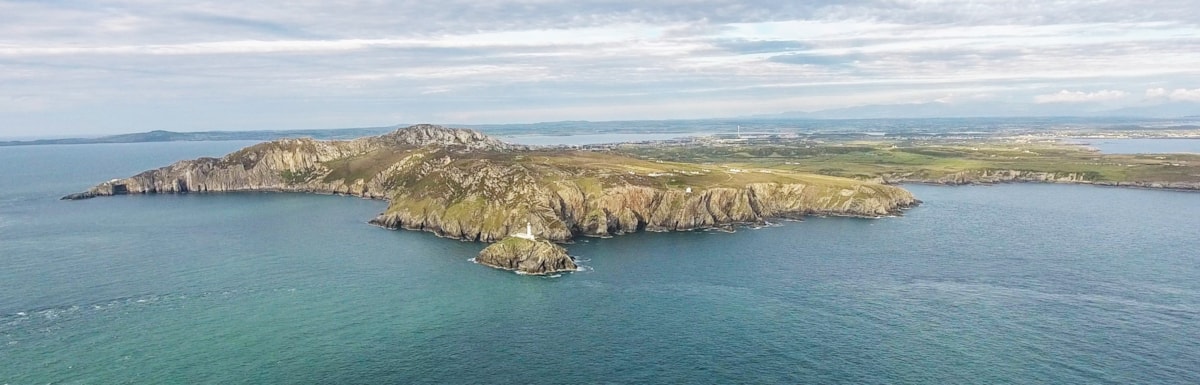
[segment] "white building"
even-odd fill
[[[532,233],[531,224],[527,221],[526,232],[524,233],[519,233],[511,235],[514,237],[530,240],[535,240],[535,238],[533,234]]]

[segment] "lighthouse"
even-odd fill
[[[525,233],[521,233],[515,234],[512,236],[519,238],[530,240],[535,240],[535,238],[533,234],[532,233],[532,229],[531,224],[527,221],[526,231]]]

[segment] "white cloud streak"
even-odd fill
[[[1040,104],[1051,103],[1078,103],[1105,102],[1119,100],[1125,98],[1129,93],[1117,90],[1105,90],[1089,92],[1062,90],[1056,93],[1038,95],[1034,97],[1035,102]]]
[[[1187,89],[1181,88],[1173,90],[1168,90],[1164,88],[1154,88],[1146,90],[1146,98],[1153,100],[1168,100],[1173,101],[1196,102],[1200,103],[1200,88],[1194,89]]]

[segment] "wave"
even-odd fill
[[[75,304],[18,311],[14,313],[0,315],[0,326],[17,326],[30,323],[59,322],[71,319],[115,311],[125,311],[132,308],[160,306],[169,306],[184,301],[210,299],[227,299],[242,295],[266,293],[296,292],[296,288],[291,287],[261,289],[248,288],[208,291],[190,294],[181,293],[167,294],[149,294],[116,298],[83,304]]]
[[[762,224],[751,225],[745,226],[750,229],[755,230],[766,228],[773,228],[786,226],[784,224],[776,222],[765,222]]]

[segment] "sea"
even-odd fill
[[[1108,138],[1104,139],[1075,139],[1074,142],[1083,144],[1106,154],[1132,154],[1145,153],[1164,154],[1181,153],[1200,154],[1200,139],[1191,138],[1187,139],[1137,138]]]
[[[546,277],[516,275],[469,262],[485,245],[440,238],[425,232],[385,230],[365,223],[385,208],[385,202],[338,196],[266,193],[105,197],[82,201],[59,201],[63,195],[181,159],[225,154],[251,142],[175,142],[161,143],[0,147],[0,384],[226,384],[230,383],[435,384],[745,383],[762,384],[1198,384],[1200,376],[1200,193],[1039,184],[954,187],[907,185],[924,203],[900,216],[879,219],[815,218],[729,232],[638,233],[605,239],[584,238],[566,246],[584,267],[582,271]]]

